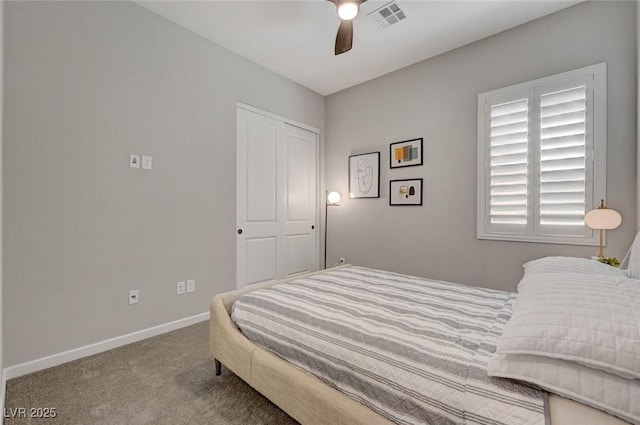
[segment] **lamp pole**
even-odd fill
[[[324,268],[327,268],[327,238],[328,230],[327,232],[328,222],[328,206],[339,206],[340,204],[341,196],[339,192],[334,191],[330,192],[326,191],[325,196],[325,214],[324,237]]]
[[[327,267],[326,260],[327,262],[327,235],[328,231],[327,227],[328,221],[328,190],[325,194],[325,213],[324,234],[324,269],[328,268]]]

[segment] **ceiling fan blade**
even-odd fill
[[[341,21],[337,34],[336,38],[335,47],[335,55],[341,54],[351,50],[353,41],[353,23],[350,19],[349,21]]]

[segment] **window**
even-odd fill
[[[505,240],[586,245],[598,245],[596,234],[584,224],[584,214],[598,205],[598,200],[606,197],[606,64],[602,63],[584,68],[517,85],[480,94],[478,100],[478,239]]]

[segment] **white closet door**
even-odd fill
[[[284,133],[283,171],[285,180],[283,188],[284,200],[282,219],[283,231],[283,257],[282,269],[279,278],[287,277],[298,274],[317,270],[318,257],[316,251],[317,239],[317,227],[316,223],[317,209],[316,153],[317,135],[307,130],[285,124]]]
[[[251,284],[279,279],[317,269],[317,180],[317,134],[288,124],[272,117],[259,114],[239,107],[237,113],[237,283],[238,288]]]

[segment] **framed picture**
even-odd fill
[[[380,152],[369,153],[349,156],[349,198],[379,198],[380,168]]]
[[[418,138],[410,140],[393,143],[390,144],[390,168],[396,168],[423,165],[423,138]]]
[[[422,194],[423,178],[417,179],[395,180],[390,181],[389,199],[390,205],[415,205],[417,206],[422,205]]]

